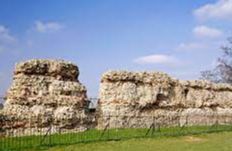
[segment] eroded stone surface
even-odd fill
[[[191,125],[211,125],[217,122],[220,123],[227,124],[232,122],[232,86],[227,84],[217,84],[206,81],[201,81],[197,80],[193,81],[181,81],[172,78],[166,74],[158,72],[138,72],[116,71],[108,71],[102,77],[100,87],[100,97],[99,106],[100,116],[98,124],[98,128],[103,128],[108,122],[111,127],[148,127],[154,119],[157,124],[170,125],[182,125],[186,124]],[[108,116],[117,116],[110,119],[112,120],[107,119]],[[121,120],[117,120],[120,116]],[[139,119],[143,117],[143,120]]]
[[[123,128],[132,127],[136,128],[143,127],[150,127],[154,122],[156,126],[173,126],[196,125],[232,124],[232,86],[227,84],[217,84],[204,81],[182,81],[172,78],[166,74],[158,72],[138,72],[116,71],[106,72],[101,79],[99,100],[98,104],[98,117],[96,121],[95,115],[85,112],[88,102],[87,100],[86,89],[78,80],[79,71],[77,66],[71,63],[60,60],[31,60],[17,64],[14,72],[12,85],[7,92],[4,109],[0,111],[0,135],[11,135],[22,131],[22,135],[30,135],[30,132],[41,134],[46,132],[50,127],[52,132],[73,131],[82,131],[96,126],[102,129],[108,125],[108,128]]]
[[[12,84],[6,94],[6,99],[4,107],[1,114],[1,119],[5,119],[5,128],[15,132],[17,129],[26,133],[30,128],[38,131],[45,131],[50,127],[52,127],[53,132],[68,129],[76,129],[83,130],[91,126],[86,114],[85,109],[88,104],[86,92],[86,89],[78,80],[79,71],[77,66],[69,62],[61,60],[44,60],[40,59],[38,60],[31,60],[17,64],[14,72]],[[6,131],[7,134],[10,131]]]

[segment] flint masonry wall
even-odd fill
[[[166,74],[157,72],[137,72],[115,71],[106,72],[102,77],[100,85],[100,92],[97,112],[98,117],[95,121],[95,114],[91,114],[85,111],[88,105],[86,89],[78,80],[79,70],[77,66],[69,62],[61,60],[30,60],[16,65],[14,72],[12,84],[7,92],[4,109],[0,111],[0,135],[19,134],[19,131],[23,135],[30,135],[30,132],[37,133],[45,133],[51,126],[52,132],[73,131],[81,131],[97,126],[100,130],[109,124],[109,128],[148,127],[153,123],[163,126],[188,125],[200,125],[227,124],[232,124],[232,86],[224,84],[216,84],[204,81],[182,81],[174,79]]]
[[[100,92],[99,109],[100,115],[98,121],[98,128],[104,128],[108,123],[111,128],[118,127],[149,127],[154,122],[159,125],[212,125],[216,123],[223,124],[232,124],[232,86],[225,84],[216,84],[205,81],[181,81],[172,78],[166,74],[157,72],[137,72],[115,71],[111,71],[105,73],[102,77],[100,85]],[[109,116],[114,116],[110,118]]]
[[[17,64],[15,67],[12,84],[7,92],[4,108],[2,111],[0,120],[2,120],[1,127],[5,133],[16,133],[21,132],[25,135],[33,130],[34,133],[46,132],[51,125],[53,132],[65,130],[70,130],[74,129],[80,131],[92,126],[90,117],[86,114],[85,109],[88,104],[86,92],[86,89],[78,80],[79,71],[77,66],[69,62],[61,60],[31,60]]]

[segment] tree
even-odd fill
[[[216,67],[212,70],[206,70],[201,72],[201,79],[207,80],[218,83],[227,83],[232,84],[232,37],[230,37],[226,40],[228,40],[228,45],[220,47],[223,53],[223,55],[222,56],[218,58]]]

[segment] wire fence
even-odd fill
[[[3,107],[4,97],[1,97],[0,95],[0,110],[4,108]]]
[[[55,124],[52,116],[49,123],[43,123],[43,121],[31,119],[25,121],[21,120],[14,120],[0,119],[2,123],[5,122],[5,125],[0,125],[0,151],[18,150],[22,150],[41,149],[57,145],[66,145],[79,143],[83,143],[95,141],[99,141],[120,140],[134,138],[154,137],[171,136],[178,136],[194,134],[208,133],[226,131],[232,131],[232,123],[219,124],[216,119],[215,123],[210,126],[189,126],[187,122],[183,123],[179,120],[170,118],[164,121],[169,124],[160,123],[155,117],[149,116],[139,116],[135,117],[125,116],[109,116],[105,117],[101,117],[104,119],[104,123],[100,126],[95,127],[90,125],[83,127],[79,126],[75,127],[64,127],[58,124]],[[130,120],[126,122],[135,122],[134,124],[120,125],[120,122],[125,118]],[[146,123],[146,119],[150,119],[150,122],[147,124],[141,124]],[[83,123],[79,123],[80,125]]]

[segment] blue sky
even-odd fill
[[[97,97],[101,74],[108,70],[155,71],[163,71],[177,78],[184,79],[197,79],[201,70],[212,68],[215,63],[216,59],[221,53],[219,49],[221,45],[225,43],[227,37],[231,35],[232,11],[232,0],[203,0],[199,1],[179,0],[172,0],[168,1],[160,0],[83,0],[40,0],[36,1],[26,0],[15,1],[11,0],[0,0],[0,86],[0,95],[4,95],[11,82],[14,64],[24,60],[36,58],[56,58],[68,60],[77,64],[80,69],[80,81],[87,87],[89,96]]]

